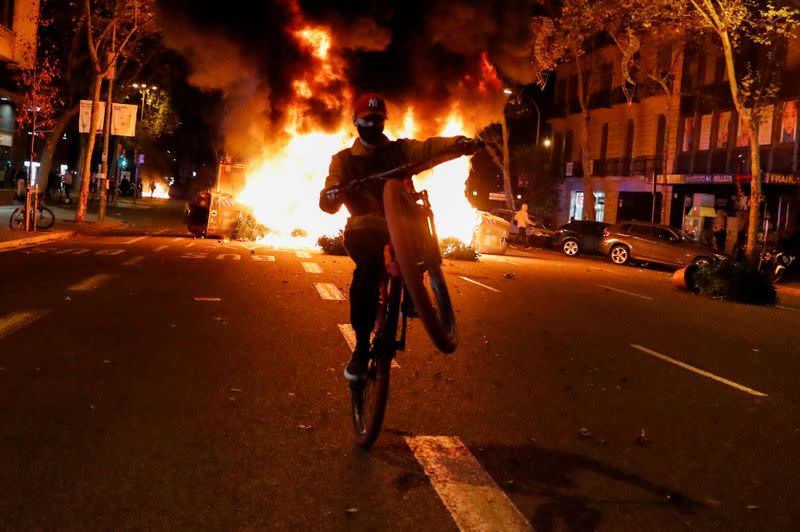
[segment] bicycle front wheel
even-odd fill
[[[9,229],[24,229],[25,225],[25,218],[26,212],[24,208],[16,208],[12,213],[9,222]]]
[[[48,229],[54,225],[55,221],[54,213],[50,209],[46,207],[42,207],[38,212],[37,221],[37,228],[42,229]]]
[[[438,243],[435,239],[428,221],[422,214],[419,205],[411,198],[400,180],[388,180],[385,185],[383,194],[384,206],[392,244],[405,284],[417,311],[431,339],[438,349],[445,353],[453,353],[458,344],[455,316],[449,294],[441,267],[441,257]]]

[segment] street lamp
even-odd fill
[[[552,143],[550,139],[548,138],[543,141],[543,145],[546,147],[550,147]]]

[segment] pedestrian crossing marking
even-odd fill
[[[311,258],[311,256],[308,252],[304,251],[296,251],[296,255],[298,258],[307,259]]]
[[[346,300],[344,296],[336,286],[335,284],[329,283],[313,283],[320,296],[324,300],[334,300],[341,301]]]
[[[241,255],[237,254],[220,254],[216,256],[217,261],[218,260],[225,260],[226,257],[233,257],[233,260],[237,260],[235,261],[241,260]]]
[[[15,331],[32,323],[43,316],[49,311],[37,310],[31,311],[20,311],[9,314],[0,318],[0,338],[7,336]]]
[[[67,289],[71,291],[88,291],[96,288],[108,280],[112,277],[110,274],[98,274],[87,278],[79,282],[69,286]]]
[[[311,262],[301,262],[302,266],[307,273],[319,274],[323,273],[323,272],[319,265],[315,263]]]
[[[275,258],[274,256],[262,255],[251,255],[252,260],[259,262],[275,262]]]
[[[121,264],[124,266],[133,266],[137,265],[143,261],[144,260],[144,256],[137,256],[130,259],[123,263]]]
[[[106,250],[101,250],[95,253],[95,255],[112,256],[120,255],[121,254],[126,252],[126,250],[124,249],[104,249]]]
[[[157,248],[154,249],[154,252],[159,252],[167,248],[169,246],[165,245],[162,245]]]

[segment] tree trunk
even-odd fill
[[[502,141],[502,167],[504,191],[506,199],[506,204],[508,209],[515,210],[513,194],[513,189],[511,181],[509,147],[509,133],[505,113],[504,111],[501,119]]]
[[[595,200],[593,192],[591,155],[589,149],[590,113],[587,104],[587,97],[588,87],[584,86],[583,66],[580,60],[577,63],[577,80],[578,98],[582,113],[582,118],[580,131],[581,141],[581,157],[583,176],[583,219],[588,220],[595,221],[596,217],[595,206]]]
[[[757,119],[753,119],[751,113],[750,120],[750,144],[751,166],[751,185],[750,202],[749,223],[745,253],[754,263],[756,259],[756,248],[760,217],[760,211],[762,194],[760,160],[760,151],[758,141],[758,134],[759,126]]]
[[[53,159],[58,143],[71,119],[75,117],[81,106],[77,104],[65,111],[55,124],[46,139],[44,148],[42,149],[39,182],[42,184],[40,188],[46,193],[49,185],[49,175],[52,165]]]
[[[91,112],[90,127],[87,146],[81,178],[81,186],[79,204],[75,219],[76,222],[84,222],[87,210],[91,169],[91,163],[94,147],[97,127],[99,120],[99,107],[101,84],[104,77],[102,74],[96,74],[93,87],[93,96]]]

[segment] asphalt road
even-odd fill
[[[800,447],[800,390],[796,384],[800,336],[800,297],[784,298],[779,307],[763,308],[718,302],[675,291],[666,272],[611,265],[601,259],[571,259],[543,250],[515,257],[485,257],[478,263],[447,263],[446,270],[458,317],[461,346],[454,356],[436,353],[419,323],[412,324],[408,346],[394,370],[385,430],[369,454],[352,446],[348,390],[341,373],[350,351],[339,325],[348,323],[349,259],[234,243],[191,239],[178,229],[146,232],[133,228],[0,254],[0,522],[4,528],[454,530],[488,494],[504,493],[518,513],[536,530],[794,530],[800,515],[800,477],[795,461]],[[450,442],[467,448],[458,458],[446,459],[444,479],[424,467],[411,441]],[[332,283],[346,300],[323,300],[316,283]]]

